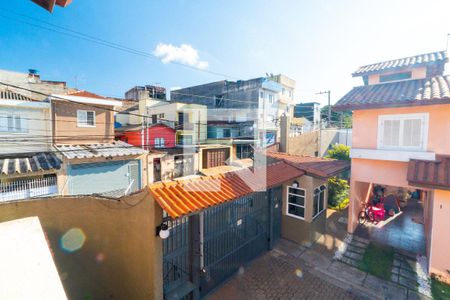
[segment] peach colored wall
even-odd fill
[[[53,101],[52,104],[54,144],[79,144],[102,143],[108,143],[114,141],[114,119],[113,112],[109,110],[111,107],[105,107],[105,109],[79,104],[71,102]],[[77,110],[84,110],[95,111],[96,121],[95,127],[77,127]]]
[[[430,273],[433,273],[441,275],[450,279],[450,257],[449,253],[450,245],[450,191],[438,190],[434,190],[434,201],[433,210],[431,251],[430,260]]]
[[[370,196],[370,192],[372,188],[372,184],[367,182],[359,182],[355,181],[352,176],[350,184],[350,202],[348,214],[348,229],[347,227],[348,232],[353,233],[356,228],[358,224],[358,216],[361,211],[363,207],[362,203],[367,201],[369,196]]]
[[[408,71],[412,71],[412,75],[411,79],[418,79],[425,78],[426,76],[427,71],[425,66],[423,67],[398,70],[397,70],[389,72],[374,74],[368,76],[368,81],[369,85],[376,84],[380,83],[379,80],[380,75],[385,75],[399,73]]]
[[[377,149],[377,139],[378,117],[379,115],[395,114],[429,113],[428,144],[427,151],[435,152],[438,154],[450,154],[450,135],[442,133],[450,131],[450,104],[442,104],[438,105],[432,105],[408,107],[396,108],[390,108],[366,110],[358,110],[353,112],[352,148]]]
[[[386,185],[402,187],[409,187],[407,180],[407,169],[408,163],[406,162],[385,161],[365,159],[357,159],[353,158],[351,165],[351,174],[352,180],[364,182],[368,182]]]

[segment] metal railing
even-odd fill
[[[56,176],[50,176],[50,177],[31,179],[0,183],[0,202],[25,199],[30,198],[36,197],[49,196],[58,194],[57,180]]]

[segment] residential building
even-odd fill
[[[60,81],[42,80],[38,70],[30,69],[29,68],[28,73],[23,73],[6,70],[0,70],[0,82],[12,85],[7,88],[10,90],[15,91],[26,97],[37,100],[46,100],[49,94],[65,94],[76,90],[68,87],[64,81]],[[16,86],[17,88],[13,88]]]
[[[398,234],[383,234],[383,228],[373,228],[369,233],[371,237],[393,246],[422,255],[426,255],[430,273],[447,276],[450,268],[450,258],[448,254],[450,239],[448,232],[450,216],[450,183],[446,174],[450,171],[447,157],[450,153],[449,119],[450,111],[450,78],[443,75],[444,65],[449,60],[445,51],[441,51],[377,63],[361,67],[353,73],[353,77],[362,77],[365,85],[354,88],[336,103],[334,110],[353,110],[352,148],[350,153],[352,166],[348,231],[352,233],[368,230],[358,225],[358,217],[365,203],[371,200],[375,186],[384,189],[399,200],[402,205],[401,215],[389,222],[389,228],[394,228]],[[420,202],[404,197],[409,191],[420,197]]]
[[[114,141],[114,107],[121,106],[121,101],[110,99],[85,91],[79,91],[64,95],[51,95],[49,99],[51,104],[52,114],[53,138],[54,147],[58,151],[63,162],[63,171],[58,180],[60,193],[64,195],[99,194],[118,196],[137,191],[147,185],[147,164],[146,151],[121,141]]]
[[[255,122],[257,130],[255,136],[266,144],[277,141],[278,128],[277,123],[280,115],[289,111],[287,102],[290,102],[289,92],[292,98],[293,94],[292,82],[287,83],[286,76],[279,75],[274,77],[263,77],[247,80],[230,81],[226,80],[180,89],[172,92],[171,95],[172,100],[186,103],[192,103],[204,105],[209,109],[214,109],[228,113],[230,109],[234,112],[237,111],[236,115],[236,119],[228,121],[233,122],[239,121],[244,122]],[[283,96],[283,88],[285,92]]]
[[[190,104],[175,102],[168,103],[166,102],[159,102],[145,107],[146,115],[150,117],[146,121],[150,124],[164,123],[174,124],[176,131],[176,144],[179,146],[190,146],[200,144],[205,142],[207,137],[207,110],[204,105]]]
[[[280,118],[284,114],[290,115],[292,116],[294,104],[294,96],[296,85],[296,81],[282,74],[272,75],[268,78],[278,83],[282,86],[282,90],[279,94],[278,101],[278,113],[277,118]]]
[[[120,127],[115,129],[115,138],[135,146],[140,147],[147,150],[154,149],[174,148],[176,145],[176,130],[171,126],[165,124],[167,123],[155,123],[157,124],[152,124],[145,127],[141,125],[133,125]]]
[[[349,167],[349,163],[317,158],[297,157],[285,154],[270,153],[268,159],[268,164],[188,180],[154,184],[150,186],[151,199],[157,202],[167,217],[163,219],[170,232],[169,237],[163,241],[163,283],[164,297],[168,299],[190,297],[197,299],[203,297],[236,273],[240,267],[267,250],[272,249],[281,237],[285,238],[304,245],[309,245],[322,235],[325,229],[326,216],[327,182],[326,178],[332,174],[336,174]],[[197,250],[198,256],[191,255],[192,248]],[[194,276],[201,269],[204,277]],[[190,223],[190,227],[183,226]]]
[[[304,127],[304,131],[310,131],[319,128],[321,120],[320,107],[320,103],[316,102],[308,102],[302,103],[295,104],[293,114],[294,118],[305,118]]]
[[[61,168],[61,160],[53,153],[52,144],[50,110],[50,104],[32,99],[8,88],[1,88],[0,95],[0,201],[7,201],[24,199],[34,197],[50,196],[58,194],[57,181],[57,173]]]

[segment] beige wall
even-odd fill
[[[385,72],[376,74],[369,75],[368,78],[368,83],[369,85],[381,83],[379,82],[380,75],[386,75],[410,71],[412,72],[412,76],[411,79],[421,79],[426,77],[426,68],[424,65],[423,67],[409,68],[402,69],[389,72]],[[384,83],[386,82],[381,82]]]
[[[442,104],[440,105],[432,105],[397,108],[391,108],[367,110],[358,110],[353,112],[353,120],[352,143],[352,148],[377,149],[377,143],[378,116],[383,115],[394,114],[429,113],[428,144],[427,147],[427,151],[435,152],[438,154],[450,154],[450,134],[443,134],[443,132],[448,132],[450,129],[450,104]]]
[[[114,141],[114,117],[113,112],[107,109],[113,109],[104,105],[105,109],[95,107],[71,102],[52,100],[52,106],[53,122],[54,126],[53,133],[55,144],[81,144],[104,143],[108,143]],[[95,111],[96,119],[96,123],[95,127],[78,127],[77,122],[77,110],[82,110]]]
[[[434,193],[432,227],[432,235],[431,248],[429,260],[430,269],[430,273],[434,273],[445,277],[450,280],[450,254],[449,256],[450,243],[450,191],[439,190],[435,190]]]
[[[154,183],[154,176],[153,171],[154,163],[153,165],[154,158],[160,158],[161,162],[161,181],[169,181],[173,179],[173,172],[175,164],[174,163],[174,157],[178,155],[183,155],[181,154],[172,155],[166,154],[162,154],[160,155],[153,155],[149,156],[148,161],[148,183]],[[198,174],[199,168],[198,153],[186,154],[189,155],[193,155],[194,161],[194,174]]]
[[[288,152],[291,154],[304,155],[315,156],[316,151],[318,151],[319,131],[314,131],[312,132],[308,132],[298,136],[288,138]]]
[[[162,299],[162,246],[161,239],[155,236],[155,227],[161,223],[162,211],[146,191],[124,198],[121,202],[91,197],[51,198],[0,204],[0,222],[33,216],[38,216],[48,239],[58,271],[69,299]],[[79,228],[84,232],[86,239],[82,248],[72,253],[63,250],[60,243],[62,235],[72,228]]]
[[[323,184],[327,184],[326,180],[315,178],[308,176],[303,176],[283,184],[283,196],[281,232],[282,237],[293,241],[302,245],[309,246],[323,234],[325,233],[326,227],[326,209],[313,220],[313,198],[314,188],[318,187]],[[305,212],[305,218],[303,220],[290,216],[286,214],[287,208],[287,187],[292,185],[294,181],[298,181],[301,189],[302,188],[306,190]],[[329,198],[327,189],[325,195],[325,199]]]

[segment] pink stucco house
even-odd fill
[[[351,76],[363,78],[364,85],[354,88],[336,103],[335,110],[353,111],[353,142],[351,152],[351,180],[348,231],[353,234],[358,227],[358,216],[362,209],[362,205],[369,200],[375,185],[412,191],[419,190],[422,219],[418,222],[423,224],[423,234],[421,238],[424,242],[425,254],[428,259],[429,273],[450,276],[450,94],[450,76],[444,76],[444,67],[448,59],[445,51],[441,51],[378,63],[361,67]],[[401,234],[395,238],[401,239]]]

